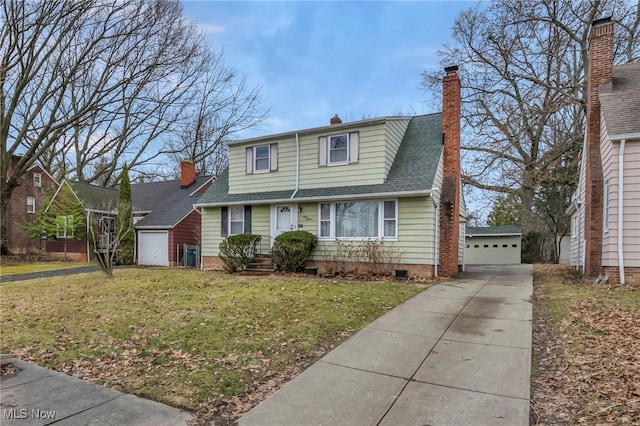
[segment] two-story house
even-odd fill
[[[571,216],[572,224],[570,263],[590,277],[608,276],[611,283],[640,285],[640,61],[613,66],[613,55],[614,27],[609,17],[594,22],[591,30],[587,76],[588,90],[585,138],[582,154],[578,188],[574,194],[568,212]]]
[[[48,190],[59,186],[55,179],[37,163],[30,167],[25,174],[21,177],[19,185],[13,191],[7,207],[7,230],[4,236],[7,249],[12,254],[31,254],[43,251],[46,246],[46,241],[40,238],[31,238],[27,232],[23,229],[23,225],[34,222],[37,212],[41,207]],[[9,176],[13,173],[16,163],[21,160],[21,156],[12,156],[9,162]]]
[[[336,115],[327,126],[237,141],[229,142],[229,166],[195,205],[202,210],[202,260],[204,269],[217,269],[223,267],[219,255],[219,244],[225,237],[236,234],[259,234],[263,242],[271,246],[276,236],[288,230],[306,230],[318,236],[318,245],[312,254],[312,262],[323,274],[337,241],[360,242],[370,240],[380,241],[400,254],[398,266],[414,276],[455,275],[463,262],[464,223],[460,171],[460,84],[456,67],[449,67],[443,81],[443,112],[413,117],[386,117],[343,123]]]

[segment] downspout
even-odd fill
[[[624,212],[623,208],[624,192],[624,161],[625,139],[621,139],[619,149],[618,186],[618,250],[619,270],[620,284],[625,285],[624,260],[623,242],[624,238],[623,232],[624,224]]]
[[[297,133],[295,134],[296,144],[296,172],[295,185],[295,189],[292,195],[291,194],[291,199],[294,199],[299,189],[299,174],[300,164],[299,166],[300,161],[299,140],[299,134]]]
[[[89,235],[90,237],[90,216],[91,212],[87,211],[86,216],[86,227],[87,243],[87,263],[91,263],[91,257],[90,240]]]

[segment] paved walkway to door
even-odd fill
[[[305,371],[295,379],[240,419],[240,425],[462,425],[529,425],[530,368],[532,328],[532,265],[527,265],[470,267],[461,277],[432,286],[370,324]]]

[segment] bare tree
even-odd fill
[[[181,3],[175,0],[143,0],[132,2],[113,0],[88,0],[33,2],[25,0],[7,0],[1,5],[0,54],[0,113],[1,175],[2,235],[6,235],[6,206],[21,177],[36,160],[57,177],[67,177],[80,181],[112,186],[116,185],[121,167],[126,162],[133,170],[165,164],[168,143],[182,134],[187,122],[193,117],[193,108],[209,102],[222,104],[226,96],[235,100],[225,105],[231,118],[235,112],[246,118],[224,119],[224,115],[213,116],[229,128],[224,131],[227,136],[234,133],[233,125],[241,129],[254,124],[248,117],[259,117],[259,90],[247,90],[242,81],[238,85],[207,86],[204,82],[220,73],[221,80],[227,80],[228,69],[219,67],[219,57],[213,55],[195,25],[184,21]],[[16,153],[20,158],[10,176],[7,161]],[[241,94],[247,96],[248,103],[241,103]],[[203,115],[216,111],[205,108]],[[210,87],[210,92],[201,92],[203,87]]]
[[[548,168],[579,152],[583,138],[586,84],[584,78],[589,32],[593,21],[600,17],[612,15],[617,24],[616,50],[617,60],[622,62],[638,58],[640,49],[638,6],[624,0],[607,0],[590,2],[567,0],[540,0],[532,2],[513,0],[496,0],[488,8],[481,5],[461,12],[454,23],[453,32],[454,44],[443,48],[440,53],[443,64],[459,64],[462,68],[464,137],[463,152],[464,182],[482,190],[504,193],[516,192],[522,200],[524,228],[535,227],[537,222],[533,210],[538,189],[549,182]],[[424,73],[423,87],[429,90],[437,86],[441,77]],[[561,179],[570,187],[577,183],[577,173],[573,169]]]
[[[246,78],[240,78],[235,71],[224,64],[221,52],[211,54],[209,63],[211,64],[191,90],[194,103],[191,110],[192,118],[186,121],[178,138],[168,143],[165,152],[173,159],[175,164],[179,164],[181,160],[188,159],[194,162],[199,173],[205,175],[216,175],[228,165],[228,149],[226,143],[238,133],[260,124],[266,118],[266,111],[262,107],[262,102],[258,88],[247,88]],[[169,172],[174,172],[178,168],[174,168]]]

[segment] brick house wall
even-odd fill
[[[7,229],[6,239],[8,248],[11,254],[31,254],[38,253],[45,249],[46,245],[46,241],[36,238],[30,238],[28,235],[21,227],[24,223],[33,223],[36,217],[37,212],[42,208],[42,203],[44,198],[47,193],[52,194],[54,189],[58,185],[49,174],[42,169],[39,165],[34,165],[22,177],[19,184],[13,191],[8,206]],[[28,212],[27,207],[28,200],[30,196],[34,203],[33,212]],[[13,163],[17,159],[11,159]]]
[[[585,194],[585,275],[591,277],[599,275],[602,271],[603,200],[604,183],[600,141],[601,119],[601,110],[599,96],[599,88],[604,84],[611,83],[613,74],[613,25],[609,18],[594,21],[590,37],[587,88],[586,150],[585,154],[585,179],[586,183]]]

